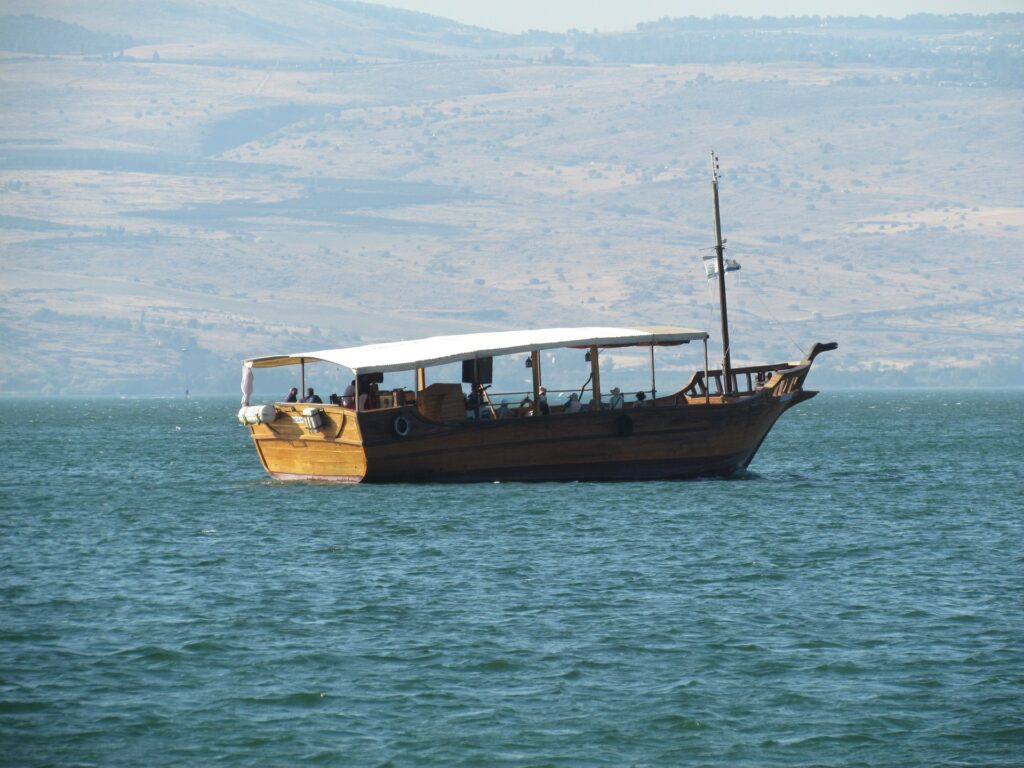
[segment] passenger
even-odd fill
[[[464,406],[467,420],[473,420],[477,418],[477,406],[480,401],[475,390],[471,390],[469,393],[464,395]]]
[[[311,387],[307,389],[307,395],[298,402],[305,403],[311,403],[322,404],[322,400],[319,396],[315,394],[314,389]]]
[[[512,414],[507,399],[503,399],[500,404],[498,409],[496,411],[497,419],[504,419],[511,418]]]
[[[579,400],[579,396],[575,393],[571,393],[563,409],[563,413],[577,413],[581,411],[582,407]]]
[[[340,405],[344,407],[350,408],[354,407],[355,401],[355,380],[352,380],[343,393],[340,399]]]
[[[529,417],[534,415],[534,411],[533,402],[527,394],[520,402],[517,407],[516,415],[520,417]]]
[[[284,402],[289,403],[293,403],[297,402],[298,396],[298,387],[291,387],[284,401]]]
[[[611,391],[612,396],[609,402],[609,409],[622,409],[624,404],[624,399],[619,388],[615,386]]]
[[[636,393],[636,400],[633,407],[644,407],[646,399],[646,394],[642,391]]]
[[[378,384],[375,382],[371,382],[368,387],[367,395],[365,403],[365,410],[380,409],[380,401]]]
[[[538,391],[538,406],[541,415],[549,415],[550,409],[547,399],[547,391],[545,387],[541,386]]]

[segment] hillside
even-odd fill
[[[46,394],[225,392],[237,387],[239,358],[258,354],[462,331],[588,323],[669,323],[714,328],[716,320],[699,258],[712,241],[708,154],[713,147],[722,157],[723,220],[730,254],[744,265],[730,287],[735,362],[794,358],[814,340],[838,340],[841,350],[814,371],[817,384],[1019,385],[1022,380],[1021,246],[1024,242],[1023,15],[882,20],[661,20],[626,35],[504,35],[425,15],[358,3],[305,1],[284,6],[270,2],[130,3],[6,2],[0,28],[30,31],[1,37],[0,232],[3,351],[0,392]],[[45,39],[62,41],[63,50],[39,49]]]

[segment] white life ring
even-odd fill
[[[392,428],[396,436],[403,438],[409,435],[411,431],[411,425],[406,416],[400,414],[393,419]]]

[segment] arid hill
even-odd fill
[[[1018,385],[1022,382],[1024,245],[1023,15],[856,19],[661,20],[624,35],[504,35],[421,14],[350,2],[71,3],[6,2],[0,24],[0,235],[3,348],[0,393],[225,393],[235,388],[242,356],[474,330],[584,324],[670,323],[716,329],[715,306],[700,261],[712,241],[709,150],[722,157],[722,207],[729,254],[743,265],[730,284],[734,362],[795,358],[813,341],[838,340],[841,350],[814,370],[818,385]]]

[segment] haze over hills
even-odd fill
[[[814,371],[815,384],[1006,385],[1024,381],[1021,247],[1024,240],[1024,14],[890,19],[690,19],[653,21],[628,34],[505,35],[422,14],[351,2],[166,2],[6,2],[0,26],[0,235],[3,347],[0,392],[45,394],[227,392],[236,388],[241,357],[456,332],[579,324],[673,323],[717,330],[700,258],[712,241],[708,152],[721,155],[723,223],[731,256],[744,265],[731,279],[730,310],[735,362],[794,359],[815,340],[838,340],[841,350]]]

